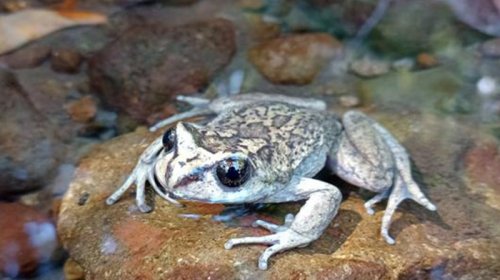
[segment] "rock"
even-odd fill
[[[487,203],[500,210],[500,175],[497,171],[500,167],[500,156],[498,148],[498,143],[491,139],[489,139],[474,143],[475,145],[468,150],[465,156],[465,167],[468,177],[474,185],[473,191],[479,194],[482,192],[488,192],[487,199]]]
[[[380,224],[385,204],[379,205],[374,216],[367,215],[362,203],[373,195],[362,191],[352,192],[344,200],[337,216],[319,239],[304,248],[290,250],[271,258],[269,271],[258,271],[257,259],[266,247],[245,245],[226,250],[222,247],[228,238],[269,234],[265,230],[249,226],[256,218],[281,223],[285,213],[297,212],[302,203],[273,204],[257,211],[223,220],[222,205],[190,202],[185,208],[175,207],[158,197],[154,197],[155,210],[149,214],[140,213],[135,204],[134,194],[131,190],[115,205],[107,206],[104,201],[123,181],[135,165],[138,156],[158,134],[151,134],[143,129],[117,138],[96,147],[81,162],[68,192],[63,199],[58,225],[61,240],[68,252],[86,273],[86,278],[155,279],[190,279],[194,278],[237,279],[426,279],[493,279],[499,275],[500,233],[497,220],[500,211],[483,202],[481,197],[488,193],[472,194],[468,180],[464,180],[463,157],[478,131],[459,122],[437,116],[389,111],[369,114],[390,130],[408,149],[413,158],[415,178],[438,208],[438,212],[430,212],[413,202],[404,202],[396,213],[391,232],[398,240],[395,245],[387,245],[380,236]],[[337,179],[336,183],[342,190],[347,186]],[[483,172],[498,172],[493,167]]]
[[[359,97],[352,95],[344,95],[340,97],[339,100],[340,105],[346,108],[350,108],[354,107],[359,106],[361,102],[359,98]]]
[[[500,58],[500,38],[496,38],[487,41],[481,44],[480,49],[481,52],[484,56],[492,58]]]
[[[0,122],[2,126],[0,133],[0,196],[10,194],[26,192],[44,186],[53,174],[65,152],[65,146],[56,134],[56,130],[47,120],[45,116],[40,114],[12,74],[5,71],[0,71],[0,115]]]
[[[2,61],[9,67],[13,69],[32,68],[36,67],[42,64],[49,56],[51,51],[50,47],[46,46],[33,46],[29,47],[18,49],[20,50],[14,52],[7,55],[2,56],[0,61]]]
[[[94,119],[97,113],[97,105],[94,99],[90,96],[85,96],[77,100],[71,102],[67,104],[66,109],[68,113],[73,120],[77,122],[83,123],[87,123]]]
[[[49,217],[36,209],[28,207],[18,203],[6,203],[0,202],[0,227],[2,230],[0,232],[0,274],[8,277],[27,276],[35,273],[40,264],[48,261],[55,250],[57,246],[57,241],[55,225],[51,221]]]
[[[234,28],[231,22],[221,19],[212,20],[171,27],[160,23],[154,25],[140,26],[130,29],[124,34],[90,59],[89,64],[89,73],[92,85],[103,97],[108,105],[130,115],[135,119],[145,123],[149,116],[162,111],[164,107],[169,105],[177,94],[188,94],[197,92],[207,85],[218,71],[224,67],[230,60],[236,48]]]
[[[442,1],[412,0],[400,0],[392,2],[390,7],[384,15],[379,24],[377,24],[367,40],[367,44],[377,51],[381,53],[399,58],[406,56],[415,56],[419,53],[424,52],[434,52],[432,53],[444,52],[447,48],[459,45],[467,45],[484,40],[483,35],[465,26],[457,24],[453,13],[449,7]]]
[[[262,75],[272,82],[278,84],[296,84],[298,85],[311,83],[316,76],[329,61],[332,58],[340,51],[341,45],[337,40],[328,34],[317,33],[315,34],[309,34],[293,35],[272,40],[265,42],[254,47],[249,51],[249,59]]]
[[[83,57],[78,51],[70,49],[57,49],[52,51],[51,58],[51,66],[54,71],[58,72],[67,73],[71,74],[78,73],[81,65],[83,61]]]
[[[426,53],[421,53],[417,56],[416,60],[417,64],[420,68],[425,69],[431,68],[437,66],[439,63],[436,57],[430,54]]]
[[[453,10],[458,19],[459,19],[468,25],[486,34],[493,36],[500,36],[500,2],[497,0],[444,0]]]
[[[392,69],[399,71],[411,71],[415,66],[415,61],[411,58],[403,58],[398,60],[397,60],[392,63]]]
[[[379,76],[388,73],[390,69],[390,64],[386,62],[381,60],[377,60],[366,57],[358,60],[353,61],[350,66],[350,70],[357,75],[361,77],[367,78],[371,78]]]

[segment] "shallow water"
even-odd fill
[[[0,3],[0,51],[4,40],[18,44],[14,49],[0,54],[0,152],[0,274],[2,278],[68,279],[197,278],[270,278],[296,277],[300,279],[366,277],[386,279],[426,278],[433,279],[493,279],[500,275],[499,256],[500,226],[495,222],[500,210],[499,142],[500,136],[500,38],[500,7],[497,1],[408,1],[404,0],[308,1],[223,0],[179,1],[71,1],[9,0]],[[296,213],[302,204],[287,204],[227,207],[195,204],[176,210],[156,197],[154,214],[139,214],[131,194],[112,207],[103,206],[105,197],[124,180],[152,136],[144,129],[162,119],[189,109],[189,105],[174,100],[180,94],[212,98],[228,92],[260,92],[321,99],[339,115],[349,110],[359,110],[381,123],[405,146],[412,158],[413,176],[439,210],[434,214],[412,202],[403,202],[391,229],[398,241],[394,248],[384,244],[378,233],[384,203],[373,217],[365,214],[362,204],[374,194],[353,186],[324,171],[319,177],[341,188],[344,198],[340,211],[320,239],[304,249],[293,250],[271,259],[270,271],[257,271],[255,262],[264,247],[236,247],[229,251],[217,251],[229,237],[244,235],[264,235],[266,231],[250,227],[257,218],[280,223],[288,212]],[[22,30],[1,20],[36,8],[51,11],[51,16],[42,19],[26,12],[20,19],[32,23],[31,35],[21,39]],[[60,21],[60,16],[76,20],[106,17],[106,24],[74,26]],[[50,33],[34,27],[51,24],[55,27]],[[125,261],[129,267],[118,266]]]

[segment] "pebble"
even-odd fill
[[[87,123],[91,121],[96,117],[97,111],[97,105],[95,99],[90,96],[85,96],[80,99],[73,101],[67,104],[66,109],[72,120],[82,123]]]
[[[70,49],[57,49],[52,51],[51,56],[51,66],[54,71],[62,73],[74,74],[78,73],[80,69],[80,65],[81,65],[83,61],[83,57],[78,51]]]
[[[438,59],[434,56],[428,53],[421,53],[417,56],[416,60],[417,64],[419,67],[419,68],[426,69],[434,67],[438,65],[439,63]]]
[[[384,61],[374,59],[367,57],[357,60],[353,61],[350,66],[350,70],[357,75],[364,78],[371,78],[379,76],[388,73],[390,69],[390,64]]]
[[[342,44],[329,34],[321,33],[311,34],[296,34],[267,41],[252,48],[249,52],[249,58],[252,63],[264,77],[276,84],[291,84],[302,85],[311,83],[316,76],[331,59],[340,52]]]

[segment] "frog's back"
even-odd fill
[[[222,151],[227,152],[242,152],[248,155],[259,168],[272,171],[273,174],[281,174],[286,181],[292,171],[293,172],[312,154],[328,149],[341,130],[337,117],[333,114],[326,111],[318,111],[278,102],[260,102],[245,107],[235,108],[220,115],[208,124],[201,132],[203,136],[201,140],[203,146],[212,152]]]

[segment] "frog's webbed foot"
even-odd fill
[[[286,215],[284,225],[278,225],[260,220],[258,220],[252,225],[264,227],[274,234],[265,236],[236,238],[228,240],[224,245],[226,249],[231,249],[233,246],[241,244],[267,244],[271,245],[260,256],[258,264],[260,269],[265,270],[268,266],[268,261],[270,257],[280,252],[297,247],[305,247],[320,236],[336,214],[338,210],[342,197],[340,191],[334,186],[324,182],[308,178],[301,178],[294,184],[289,186],[289,192],[282,194],[278,193],[272,196],[266,198],[264,202],[291,201],[307,199],[306,203],[302,207],[295,217],[291,214]],[[291,198],[290,193],[294,193]]]
[[[294,215],[290,213],[285,216],[285,220],[283,225],[282,226],[271,223],[266,221],[261,220],[257,220],[251,225],[254,227],[262,227],[268,230],[273,233],[276,233],[284,231],[290,228],[291,225],[294,220]]]
[[[177,205],[181,205],[180,203],[169,196],[168,193],[164,193],[157,184],[154,176],[156,160],[163,147],[162,144],[162,137],[159,137],[144,151],[134,169],[122,185],[112,194],[106,199],[106,203],[109,205],[116,203],[131,186],[135,184],[136,186],[136,202],[138,207],[141,212],[150,212],[153,208],[146,203],[145,188],[147,181],[153,187],[156,193],[166,200]]]
[[[315,239],[301,234],[297,232],[290,228],[286,228],[285,230],[281,231],[279,230],[275,233],[271,235],[255,237],[250,237],[236,238],[228,240],[224,245],[225,249],[231,249],[234,245],[245,244],[268,244],[272,245],[265,250],[261,255],[258,262],[259,269],[264,270],[268,269],[268,261],[270,257],[280,252],[297,247],[302,247],[306,246]],[[273,224],[268,224],[263,227],[266,227]],[[280,226],[272,225],[278,227]]]

